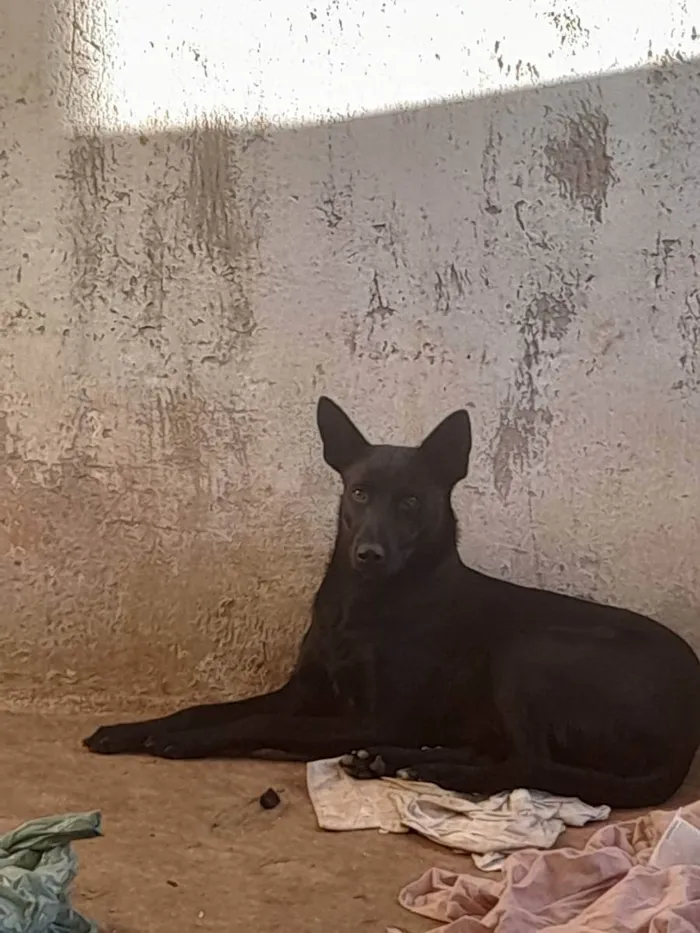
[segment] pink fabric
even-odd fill
[[[606,826],[596,832],[582,850],[564,848],[546,851],[522,850],[507,858],[500,880],[431,869],[401,892],[399,901],[408,910],[440,922],[434,933],[532,933],[543,930],[553,933],[698,933],[700,929],[700,865],[685,865],[664,869],[649,868],[647,863],[653,849],[672,818],[672,812],[655,811],[637,819]],[[700,802],[682,810],[685,819],[700,827]]]

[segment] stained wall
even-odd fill
[[[523,75],[523,86],[319,123],[201,113],[187,125],[111,126],[98,104],[110,71],[93,7],[3,2],[0,6],[0,283],[0,694],[6,703],[55,702],[119,705],[128,697],[162,699],[246,693],[279,683],[290,665],[331,540],[337,483],[322,462],[314,425],[315,398],[325,392],[346,406],[371,439],[413,443],[456,406],[469,407],[476,441],[470,475],[456,496],[465,559],[489,573],[648,611],[700,644],[700,467],[700,284],[697,268],[700,210],[700,62],[658,55],[634,70],[542,85],[529,62],[509,61],[494,43],[495,68]]]

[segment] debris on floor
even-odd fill
[[[71,847],[73,841],[101,836],[101,814],[96,811],[84,813],[67,814],[31,820],[0,837],[0,932],[5,933],[97,933],[97,926],[71,907],[69,898],[71,885],[77,874],[78,866],[77,857]]]
[[[259,802],[261,807],[266,810],[270,810],[275,808],[280,804],[281,799],[278,793],[273,788],[269,788],[259,797]]]
[[[387,778],[360,782],[348,776],[338,764],[338,758],[308,763],[307,768],[307,786],[320,828],[334,831],[377,829],[389,833],[415,832],[439,844],[461,852],[471,853],[477,867],[485,871],[500,869],[506,853],[529,847],[550,849],[567,826],[583,826],[590,822],[608,819],[610,807],[592,807],[575,798],[567,798],[521,789],[496,795],[479,802],[430,784]]]
[[[496,928],[503,933],[522,933],[545,929],[568,933],[624,930],[628,933],[696,933],[700,926],[700,832],[700,801],[679,812],[655,811],[630,821],[606,825],[593,834],[583,849],[564,848],[543,852],[532,849],[511,854],[504,863],[502,881],[432,868],[401,891],[399,902],[410,911],[441,923],[432,933],[490,933]],[[678,857],[691,861],[678,863]]]

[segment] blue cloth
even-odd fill
[[[102,836],[100,812],[69,814],[35,819],[0,837],[0,933],[98,933],[97,926],[72,908],[69,899],[69,890],[78,870],[77,857],[70,846],[72,841]]]

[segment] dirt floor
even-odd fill
[[[172,929],[269,933],[356,933],[365,929],[382,933],[390,926],[412,933],[428,930],[430,924],[402,910],[395,899],[402,886],[433,865],[461,871],[470,870],[471,860],[412,836],[386,836],[373,831],[335,834],[318,831],[306,792],[303,766],[262,762],[172,762],[142,758],[104,758],[84,752],[79,740],[95,726],[94,719],[0,712],[0,780],[4,789],[0,806],[0,832],[32,817],[75,810],[101,809],[105,837],[77,844],[81,865],[74,901],[108,933],[172,933]],[[671,807],[700,797],[700,772],[698,768]],[[282,806],[263,812],[256,800],[270,785],[281,794]],[[562,841],[580,845],[595,828],[568,833]]]

